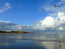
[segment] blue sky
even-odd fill
[[[8,21],[10,21],[14,23],[19,24],[26,26],[30,25],[28,26],[32,25],[32,29],[33,28],[36,30],[47,30],[45,31],[49,30],[47,31],[52,30],[52,31],[55,30],[53,31],[59,30],[64,31],[65,29],[65,0],[0,0],[0,21],[4,21],[8,23]]]
[[[17,24],[27,25],[31,25],[40,20],[46,17],[44,16],[46,15],[41,9],[46,0],[0,0],[0,9],[2,9],[2,7],[7,8],[3,6],[5,6],[5,2],[6,3],[9,3],[7,4],[6,5],[8,5],[7,9],[6,9],[2,12],[0,12],[0,20],[5,21],[11,21]],[[9,8],[9,6],[10,6],[10,7]]]

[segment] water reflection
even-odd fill
[[[9,41],[3,42],[1,42],[0,47],[0,49],[46,49],[38,44],[36,43],[38,42],[34,42],[31,40],[18,40],[16,39],[12,41],[11,39],[11,42],[8,38]]]
[[[9,34],[8,35],[7,34],[5,35],[5,34],[2,34],[3,36],[0,36],[0,49],[46,49],[45,48],[39,45],[37,41],[33,41],[33,40],[22,40],[23,39],[22,37],[24,37],[24,35],[19,34],[17,35],[17,34],[12,35],[12,34]],[[1,35],[1,34],[0,34]],[[26,35],[25,36],[26,36]]]
[[[64,39],[65,41],[65,35],[64,37],[65,34],[0,34],[0,49],[63,49],[65,48],[65,44]],[[53,40],[63,41],[61,43],[54,41]],[[46,40],[47,40],[47,41],[46,42]],[[50,43],[50,41],[51,41],[51,42]],[[62,46],[59,46],[60,45]],[[61,47],[62,48],[60,48],[60,47]]]

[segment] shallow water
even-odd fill
[[[60,43],[52,40],[59,40],[57,41],[62,40],[63,40],[62,44],[61,42],[62,47],[60,48],[64,49],[65,48],[64,45],[65,47],[65,42],[64,42],[65,37],[62,35],[64,35],[63,33],[60,37],[60,34],[0,34],[0,49],[60,49],[59,44],[60,46]],[[50,39],[51,41],[52,42],[49,41]],[[46,42],[46,40],[47,40],[47,41]]]
[[[0,34],[0,49],[46,49],[42,46],[38,44],[40,43],[38,41],[28,40],[22,40],[27,36],[29,35],[24,34],[26,35],[18,34]]]

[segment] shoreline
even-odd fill
[[[31,34],[29,33],[0,33],[1,34]]]

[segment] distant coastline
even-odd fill
[[[0,34],[11,33],[22,33],[20,34],[27,33],[32,33],[32,32],[20,31],[0,31]]]

